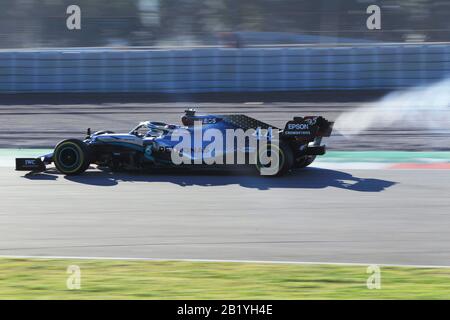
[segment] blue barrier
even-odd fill
[[[108,49],[80,50],[70,49],[34,51],[0,51],[0,93],[57,92],[130,92],[175,93],[220,92],[332,90],[375,89],[394,89],[429,83],[450,76],[450,44],[440,44],[404,45],[390,45],[339,47],[248,48],[237,49],[227,48],[210,48],[175,50],[112,50]]]

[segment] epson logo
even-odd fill
[[[25,165],[31,166],[35,165],[35,160],[25,160]]]
[[[288,124],[288,129],[291,130],[307,130],[309,129],[309,125],[305,123],[292,123]]]

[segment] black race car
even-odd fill
[[[81,174],[93,164],[115,170],[139,169],[169,167],[179,167],[231,165],[252,165],[262,174],[281,175],[294,168],[303,168],[312,163],[316,156],[325,154],[325,145],[321,144],[322,138],[330,136],[333,124],[320,116],[295,117],[281,129],[243,114],[219,115],[197,115],[195,110],[189,109],[182,118],[182,125],[150,121],[141,122],[128,133],[116,133],[106,130],[93,133],[89,130],[84,140],[70,139],[59,142],[52,153],[35,158],[16,158],[16,170],[35,171],[44,171],[47,165],[54,163],[58,171],[67,175]]]

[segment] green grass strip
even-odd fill
[[[51,259],[23,259],[1,258],[0,263],[0,299],[450,299],[450,268],[381,267],[381,289],[368,289],[366,283],[369,276],[365,266],[275,264],[201,262],[165,261],[75,260]],[[70,290],[65,286],[68,276],[66,272],[69,265],[78,265],[81,270],[81,290]]]

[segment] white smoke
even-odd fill
[[[388,94],[379,101],[365,104],[361,107],[353,111],[347,113],[343,113],[335,122],[334,129],[343,135],[354,135],[370,129],[377,129],[388,128],[392,130],[409,128],[415,130],[446,131],[450,131],[450,79],[446,79],[427,86],[413,88]]]

